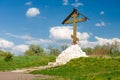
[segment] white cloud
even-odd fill
[[[26,2],[25,5],[31,5],[33,3],[31,2]]]
[[[63,0],[63,5],[68,5],[68,0]]]
[[[39,45],[44,48],[48,47],[50,45],[57,45],[56,41],[49,39],[35,39],[26,41],[25,40],[26,44],[30,44],[28,45],[32,44]]]
[[[3,39],[0,38],[0,49],[5,49],[10,48],[14,46],[14,43],[10,41]]]
[[[75,7],[81,6],[85,5],[82,3],[72,3],[74,4],[70,4]]]
[[[72,38],[71,39],[71,34],[73,34],[73,30],[72,26],[55,26],[57,27],[52,27],[50,30],[50,36],[48,36],[52,39],[57,40],[71,40]],[[77,37],[81,40],[85,40],[89,38],[89,34],[84,32],[84,33],[77,32]]]
[[[53,43],[53,41],[48,39],[35,39],[31,40],[25,42],[28,44],[45,44],[43,45],[48,44],[46,45]]]
[[[40,14],[40,12],[38,8],[32,7],[33,8],[29,8],[26,13],[26,16],[30,17],[34,17]]]
[[[27,36],[22,36],[14,35],[10,33],[6,33],[6,35],[11,36],[16,38],[25,39],[26,44],[29,44],[27,45],[23,44],[15,45],[13,42],[3,39],[0,38],[0,50],[10,51],[11,52],[15,54],[16,55],[20,55],[24,53],[28,48],[28,45],[31,44],[35,44],[40,45],[44,48],[46,48],[50,45],[57,47],[55,46],[57,46],[61,47],[60,46],[65,43],[69,45],[73,42],[72,41],[71,34],[73,34],[73,27],[71,26],[54,26],[56,27],[51,27],[50,32],[49,39],[39,39]],[[94,38],[97,40],[93,42],[94,41],[89,41],[90,36],[91,35],[86,32],[82,32],[84,33],[77,32],[77,37],[79,38],[79,42],[78,43],[82,48],[89,47],[93,47],[97,45],[100,45],[111,44],[116,41],[120,43],[120,39],[118,38],[116,38],[108,39],[96,36]]]
[[[43,39],[35,38],[29,35],[24,35],[20,36],[22,35],[17,35],[10,33],[5,33],[5,35],[9,36],[14,38],[23,39],[25,43],[26,44],[30,45],[31,44],[44,45],[45,45],[45,46],[53,43],[53,41],[49,39]]]
[[[22,55],[25,51],[29,49],[28,45],[23,45],[25,44],[21,45],[18,45],[12,48],[11,52],[15,54],[16,55]]]
[[[65,39],[70,40],[71,39],[70,35],[72,34],[72,27],[70,26],[54,26],[56,27],[52,27],[50,30],[50,36],[48,36],[52,39],[59,40],[64,40]]]
[[[96,46],[96,45],[100,45],[111,44],[115,42],[116,41],[120,43],[120,39],[118,38],[116,38],[108,39],[96,36],[95,37],[96,41],[93,42],[88,40],[90,36],[86,33],[85,32],[81,34],[80,33],[81,32],[77,32],[79,33],[78,35],[80,36],[77,36],[81,38],[78,43],[80,46],[81,47],[83,48],[88,47],[92,47],[92,48]],[[12,42],[4,39],[0,39],[0,50],[3,50],[11,52],[15,54],[16,55],[22,55],[27,49],[28,51],[28,45],[23,44],[17,45],[16,45]],[[55,39],[59,37],[53,38],[55,37],[50,37],[54,39],[55,40],[47,39],[40,39],[28,40],[28,43],[31,44],[35,44],[40,45],[44,48],[49,47],[47,46],[52,45],[57,46],[55,45],[60,46],[62,46],[60,45],[65,43],[60,41],[63,39],[67,40],[66,39],[69,37],[65,38],[61,37],[62,35],[61,36],[59,35],[61,38],[59,38],[60,40]],[[70,45],[72,43],[70,41],[66,44]],[[70,40],[72,40],[71,37]],[[69,34],[68,36],[70,36]]]
[[[97,45],[97,42],[93,42],[86,40],[82,40],[84,41],[79,41],[79,43],[77,43],[81,46],[80,47],[84,48],[89,47],[93,48],[94,47]]]
[[[119,38],[115,38],[109,39],[103,38],[96,36],[95,39],[97,40],[97,44],[100,45],[111,44],[115,42],[116,41],[120,43],[120,39]]]
[[[100,27],[106,26],[104,25],[106,24],[102,21],[103,22],[99,22],[95,24],[95,26]]]
[[[79,0],[75,0],[75,3],[69,3],[69,0],[63,0],[63,5],[67,6],[68,5],[76,7],[83,6],[84,4],[80,2],[77,1]]]
[[[54,43],[60,46],[62,43],[63,45],[65,41],[65,44],[67,41],[70,45],[72,43],[70,41],[73,39],[69,36],[72,36],[70,35],[74,33],[72,33],[73,29],[72,26],[55,26],[57,27],[52,27],[50,30],[50,36],[49,36],[51,40],[55,40],[56,42]],[[83,33],[77,32],[77,36],[79,39],[79,40],[78,44],[82,47],[92,47],[92,48],[96,46],[97,45],[111,44],[116,41],[119,42],[120,42],[120,39],[116,38],[108,39],[95,36],[96,41],[92,42],[94,41],[89,41],[90,35],[88,33],[84,32]]]
[[[77,7],[85,5],[84,4],[80,2],[77,1],[79,0],[75,0],[75,3],[71,4],[72,6]]]
[[[23,39],[26,44],[49,44],[53,42],[52,40],[48,39],[44,39],[40,38],[39,40],[39,38],[35,38],[29,35],[18,35],[10,33],[6,33],[4,34],[10,37],[21,39]]]
[[[28,45],[15,45],[13,42],[3,39],[0,38],[0,50],[2,50],[10,52],[16,55],[20,55],[24,53],[28,48]]]
[[[22,35],[24,36],[17,35],[10,33],[5,33],[6,35],[11,37],[18,38],[26,40],[30,40],[34,38],[28,35]]]
[[[5,35],[15,38],[23,39],[26,44],[35,44],[44,45],[42,44],[46,45],[44,44],[48,45],[46,44],[52,44],[54,42],[52,40],[48,39],[41,39],[35,38],[29,35],[21,35],[23,36],[13,34],[11,33],[5,33]]]
[[[79,43],[78,43],[82,48],[89,47],[93,48],[94,47],[97,45],[101,45],[102,46],[103,45],[112,44],[117,41],[120,45],[120,39],[118,38],[116,38],[108,39],[96,36],[95,37],[96,41],[93,42],[88,40],[79,41]]]
[[[100,15],[104,15],[104,11],[102,11],[101,10]]]
[[[29,40],[34,39],[32,37],[28,35],[23,35],[25,36],[21,36],[21,39]]]
[[[90,36],[88,33],[84,32],[83,33],[77,32],[77,33],[79,40],[84,41],[82,40],[87,40]]]

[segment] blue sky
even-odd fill
[[[71,38],[69,37],[72,33],[72,25],[62,25],[61,22],[65,19],[67,15],[72,12],[73,8],[76,7],[80,13],[81,13],[88,17],[89,19],[88,21],[80,23],[77,24],[78,32],[78,36],[80,39],[79,45],[82,47],[87,47],[94,46],[100,44],[104,43],[102,42],[108,43],[106,42],[110,43],[114,41],[114,40],[118,40],[119,42],[120,36],[120,11],[119,6],[120,0],[70,0],[0,0],[0,49],[5,50],[6,50],[17,53],[17,50],[20,50],[24,52],[27,48],[29,44],[36,44],[40,45],[44,47],[48,47],[49,45],[58,46],[59,46],[65,43],[70,44],[71,44]]]

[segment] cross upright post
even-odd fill
[[[78,33],[76,31],[77,27],[77,23],[76,25],[77,21],[76,23],[78,14],[75,12],[74,11],[73,15],[70,16],[73,18],[73,35],[71,35],[71,37],[73,40],[72,44],[77,44],[77,40],[78,41],[80,40],[78,39],[76,34]]]

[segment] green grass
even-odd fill
[[[33,67],[38,66],[45,65],[49,64],[47,63],[55,60],[55,57],[51,56],[16,56],[18,57],[13,57],[13,60],[8,62],[7,63],[4,59],[4,57],[0,57],[0,71],[5,71],[19,69],[17,68],[21,69],[19,68]]]
[[[92,58],[88,57],[90,58],[80,58],[72,60],[68,63],[65,65],[58,67],[48,69],[44,70],[33,71],[32,73],[35,74],[41,74],[55,76],[59,76],[53,79],[46,79],[49,80],[120,80],[120,58]]]

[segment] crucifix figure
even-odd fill
[[[76,42],[80,40],[77,38],[77,32],[76,31],[77,27],[76,23],[79,22],[83,22],[87,20],[87,17],[86,17],[80,13],[78,13],[77,9],[74,9],[70,15],[61,23],[64,24],[73,24],[73,35],[72,33],[71,37],[73,40],[72,45],[73,43],[73,45],[78,43]],[[83,16],[83,18],[78,18],[79,15]],[[71,18],[73,18],[73,20],[68,20]]]

